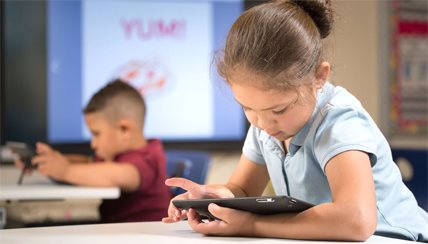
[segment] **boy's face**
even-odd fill
[[[106,117],[102,112],[95,112],[93,113],[85,114],[85,121],[88,128],[92,134],[91,144],[91,148],[95,151],[96,155],[104,159],[109,161],[113,160],[115,156],[123,151],[122,147],[124,143],[121,143],[122,136],[122,132],[120,127],[109,121]]]

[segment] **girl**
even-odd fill
[[[247,118],[251,124],[237,168],[226,185],[203,186],[184,179],[168,179],[166,185],[180,187],[188,191],[175,199],[201,198],[207,195],[218,197],[233,197],[260,196],[270,179],[277,195],[289,195],[317,205],[301,213],[262,216],[223,207],[213,204],[209,206],[210,213],[222,220],[203,222],[195,211],[181,211],[170,204],[168,215],[163,221],[169,223],[177,221],[187,217],[190,225],[195,231],[211,235],[234,236],[251,236],[302,239],[364,241],[374,234],[411,240],[428,241],[428,214],[418,206],[414,197],[403,183],[398,169],[393,161],[388,143],[368,113],[364,110],[359,101],[342,87],[336,87],[327,81],[331,67],[323,58],[321,40],[329,35],[332,25],[332,11],[328,0],[284,0],[266,3],[250,9],[241,15],[229,31],[223,56],[218,60],[217,65],[220,73],[230,86],[235,98],[242,106]]]

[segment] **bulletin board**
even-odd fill
[[[391,135],[395,135],[424,136],[428,135],[428,2],[419,0],[395,0],[390,2],[391,6],[390,25],[391,31],[390,41],[391,39],[390,78],[389,85],[390,93],[390,124],[389,126]]]

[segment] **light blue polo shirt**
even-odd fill
[[[423,241],[428,241],[428,213],[418,206],[415,197],[403,183],[399,169],[393,161],[389,144],[375,123],[356,98],[342,87],[336,87],[327,82],[317,95],[317,104],[310,120],[292,139],[289,146],[289,153],[285,155],[282,142],[253,126],[249,129],[242,153],[250,160],[260,164],[266,164],[272,184],[277,195],[289,195],[314,204],[319,204],[332,201],[331,193],[325,173],[325,168],[330,159],[340,153],[351,150],[357,150],[367,152],[371,161],[376,193],[378,222],[375,234],[392,237]]]

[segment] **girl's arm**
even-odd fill
[[[248,159],[242,154],[237,166],[229,180],[225,186],[231,190],[236,197],[260,196],[265,189],[269,180],[269,176],[266,165],[261,165],[253,162]]]
[[[192,210],[189,214],[189,223],[195,231],[206,234],[221,235],[238,235],[298,239],[327,240],[343,240],[362,241],[367,239],[374,233],[377,223],[376,200],[374,185],[369,158],[367,154],[359,151],[347,151],[336,156],[330,160],[326,167],[326,172],[332,194],[332,202],[318,205],[298,214],[290,214],[263,216],[250,214],[246,212],[225,208],[212,204],[209,209],[214,216],[219,217],[223,221],[214,221],[204,224]]]
[[[376,198],[370,162],[367,154],[359,151],[349,151],[338,155],[330,160],[326,167],[326,173],[332,193],[332,202],[322,204],[296,215],[270,216],[259,217],[254,224],[254,232],[258,236],[283,237],[297,239],[317,239],[340,240],[351,240],[360,241],[365,240],[373,234],[375,230],[377,222]]]

